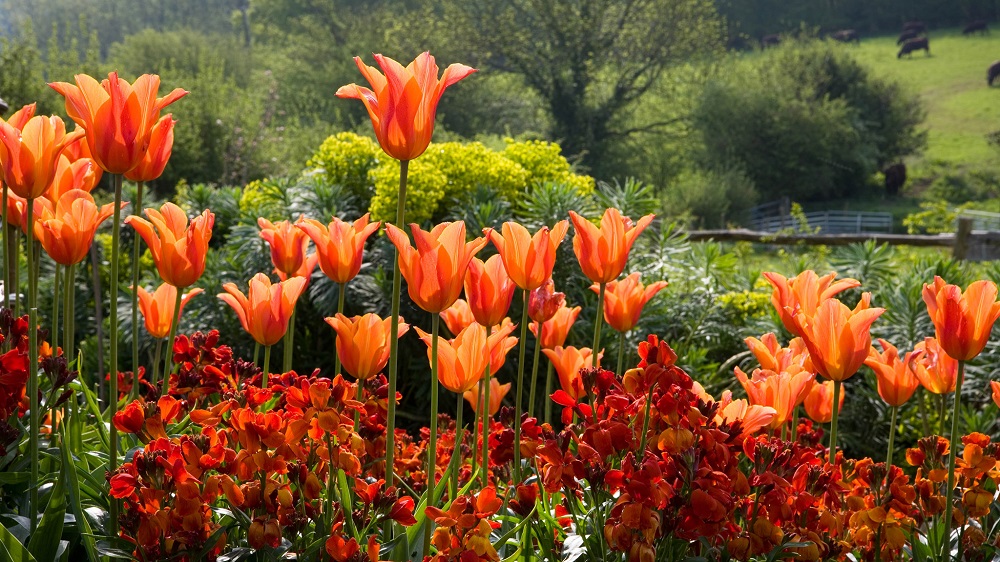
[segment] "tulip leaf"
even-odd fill
[[[37,562],[31,554],[6,527],[0,525],[0,562]]]
[[[48,503],[35,531],[31,536],[28,543],[28,549],[38,562],[55,562],[58,555],[59,544],[63,531],[65,515],[67,507],[66,500],[66,494],[63,481],[66,469],[64,465],[51,491]]]
[[[67,488],[71,510],[80,529],[81,540],[90,560],[99,560],[91,525],[84,512],[83,508],[76,463],[72,457],[68,447],[64,445],[61,449],[62,455],[62,466],[66,474]],[[61,431],[64,444],[66,441],[66,429],[64,424]]]

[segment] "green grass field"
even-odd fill
[[[858,59],[868,65],[876,74],[894,78],[921,95],[927,112],[928,145],[922,157],[911,162],[919,169],[921,163],[938,160],[956,166],[978,167],[1000,165],[1000,151],[986,142],[985,134],[1000,130],[1000,84],[991,89],[986,84],[986,73],[989,65],[1000,58],[1000,28],[996,28],[991,35],[963,37],[959,29],[933,30],[929,33],[931,57],[922,52],[897,60],[896,36],[864,38],[858,47],[845,46],[855,50]]]

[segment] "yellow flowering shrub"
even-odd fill
[[[421,158],[435,167],[447,176],[447,184],[444,196],[445,202],[472,191],[478,185],[490,187],[499,197],[511,201],[524,192],[531,180],[531,174],[517,163],[477,142],[466,143],[448,142],[437,144],[432,144]]]
[[[277,192],[278,188],[267,178],[260,180],[254,180],[248,183],[242,190],[239,201],[240,215],[254,217],[262,217],[272,220],[282,220],[288,212],[281,203],[282,199]]]
[[[449,178],[431,162],[419,157],[409,163],[405,209],[405,223],[415,223],[419,224],[432,218],[444,196]],[[369,210],[374,220],[395,222],[397,206],[400,172],[398,163],[391,160],[369,171],[369,181],[374,185],[375,193],[371,200]]]
[[[391,162],[398,167],[397,163],[383,153],[378,144],[369,138],[349,132],[342,132],[327,138],[307,162],[307,167],[321,169],[323,178],[329,183],[342,185],[356,194],[361,195],[370,193],[369,172],[384,162]]]
[[[515,141],[507,137],[505,149],[501,154],[508,159],[517,163],[531,174],[532,182],[537,183],[551,182],[568,184],[575,187],[580,194],[591,194],[595,188],[595,181],[593,177],[573,173],[569,163],[561,153],[561,149],[557,143],[537,140],[523,141]]]

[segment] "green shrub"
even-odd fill
[[[338,184],[348,188],[351,192],[367,201],[373,194],[372,185],[369,179],[369,172],[379,165],[380,159],[387,160],[378,144],[369,138],[349,132],[342,132],[327,138],[307,162],[307,167],[319,169],[324,180],[329,184]]]
[[[560,147],[557,143],[536,140],[524,141],[515,141],[511,139],[505,139],[507,145],[502,154],[507,158],[519,164],[531,174],[532,181],[535,185],[547,182],[568,184],[574,186],[580,193],[588,194],[594,191],[595,181],[591,176],[578,175],[572,172],[569,162],[562,156]]]
[[[487,186],[497,196],[507,201],[513,201],[521,193],[525,191],[531,178],[531,173],[514,161],[478,142],[466,143],[449,142],[431,145],[421,159],[435,167],[448,178],[444,195],[446,201],[453,199],[466,200],[477,186]]]
[[[423,159],[417,159],[410,162],[408,170],[405,212],[405,223],[422,223],[432,218],[444,196],[449,178],[431,162]],[[369,173],[369,180],[374,186],[374,192],[369,209],[374,220],[395,221],[396,215],[400,174],[399,166],[394,160],[390,160],[380,166],[372,169]]]
[[[682,173],[664,193],[664,203],[667,215],[690,222],[701,228],[720,228],[741,218],[745,211],[753,205],[757,197],[753,183],[741,171],[732,169],[723,171],[697,170]]]

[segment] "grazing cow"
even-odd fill
[[[981,20],[977,20],[966,25],[962,32],[962,34],[967,36],[976,33],[984,34],[988,34],[989,30],[986,21]]]
[[[883,171],[885,180],[884,183],[887,195],[896,196],[905,183],[907,178],[907,171],[904,163],[900,162],[888,166]]]
[[[764,35],[761,40],[761,44],[762,48],[777,46],[781,43],[781,39],[780,35],[776,34]]]
[[[849,42],[860,43],[860,35],[855,29],[847,29],[843,30],[839,30],[832,34],[832,38],[837,41],[847,43]]]
[[[919,33],[926,32],[927,28],[925,23],[921,21],[913,21],[903,22],[902,31],[915,31]]]
[[[897,45],[901,45],[908,41],[920,37],[920,32],[913,30],[904,30],[900,35],[897,40]]]
[[[989,66],[987,76],[989,86],[992,86],[994,82],[1000,75],[1000,60],[994,62]]]
[[[920,37],[922,38],[912,39],[903,44],[903,45],[897,56],[898,59],[905,55],[911,55],[914,51],[925,50],[927,56],[930,56],[929,43],[929,39],[926,37]]]

